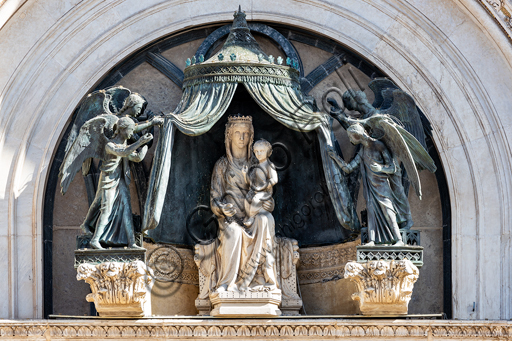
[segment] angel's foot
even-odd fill
[[[139,246],[134,242],[130,244],[129,247],[129,248],[134,249],[144,250],[144,248]]]
[[[247,227],[253,226],[251,225],[253,224],[255,219],[254,217],[249,217],[251,218],[247,218],[244,222],[244,225]]]
[[[95,240],[91,240],[90,242],[90,246],[94,249],[105,249],[100,245],[99,241]]]
[[[400,240],[401,241],[399,241],[392,245],[397,246],[405,246],[404,242]]]
[[[365,244],[363,245],[366,246],[375,246],[375,245],[374,241],[371,241]]]
[[[92,235],[92,232],[88,226],[84,224],[83,224],[80,226],[82,231],[84,234],[85,235]]]

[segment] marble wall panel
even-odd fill
[[[152,291],[151,301],[152,305],[152,314],[156,316],[163,316],[186,315],[190,316],[197,315],[197,310],[195,306],[195,299],[197,298],[199,291],[198,285],[187,284],[172,282],[163,282],[155,281]]]
[[[54,225],[53,230],[53,259],[52,263],[53,275],[53,280],[54,314],[59,315],[70,315],[79,316],[90,315],[90,303],[86,301],[85,297],[90,293],[90,286],[84,281],[78,281],[76,278],[77,273],[74,267],[74,253],[76,242],[76,237],[81,234],[80,225],[70,226],[62,226]]]
[[[302,297],[304,307],[306,315],[347,315],[360,314],[359,305],[357,301],[352,300],[351,295],[357,291],[357,287],[356,284],[347,279],[339,279],[341,280],[327,281],[329,282],[300,285],[300,290]],[[300,312],[303,314],[304,310]]]
[[[419,270],[419,277],[417,281],[414,285],[413,293],[409,305],[409,314],[439,314],[444,312],[443,304],[444,300],[443,293],[443,256],[442,233],[442,227],[424,227],[416,225],[412,228],[420,231],[421,246],[424,246],[424,264]]]

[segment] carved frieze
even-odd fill
[[[512,337],[512,324],[508,322],[406,320],[400,321],[369,321],[361,320],[355,321],[307,319],[299,319],[287,320],[281,319],[272,321],[246,320],[237,323],[236,320],[214,320],[207,324],[202,320],[167,320],[162,326],[162,321],[140,320],[126,320],[122,321],[108,320],[99,321],[95,320],[71,321],[48,320],[42,321],[11,321],[5,320],[0,322],[0,338],[11,339],[55,339],[87,339],[91,340],[108,338],[125,339],[141,338],[148,339],[204,339],[205,337],[215,339],[246,339],[250,337],[267,338],[271,339],[279,337],[290,339],[330,339],[337,337],[372,339],[395,338],[411,340],[431,338],[437,340],[502,340]]]
[[[338,279],[342,279],[344,275],[344,269],[347,262],[356,260],[356,246],[360,244],[359,239],[352,242],[327,246],[306,248],[300,249],[300,259],[297,271],[298,273],[299,285],[323,282]]]
[[[479,0],[480,3],[494,19],[508,39],[512,42],[512,5],[509,0]]]

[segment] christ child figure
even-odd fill
[[[272,198],[272,188],[278,181],[277,171],[274,165],[269,159],[269,158],[272,153],[272,146],[268,141],[261,139],[254,143],[253,147],[253,151],[258,163],[252,166],[251,167],[250,172],[247,166],[245,166],[242,171],[247,182],[250,186],[250,189],[246,197],[245,204],[246,218],[244,222],[245,227],[250,227],[254,222],[255,216],[264,209],[262,203]]]

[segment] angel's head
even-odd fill
[[[364,128],[361,124],[357,123],[354,124],[348,127],[347,132],[349,138],[352,144],[356,145],[359,144],[368,136]]]
[[[120,110],[120,114],[136,117],[140,116],[142,113],[147,104],[147,101],[140,95],[136,93],[132,93],[124,101],[122,109]]]
[[[345,107],[349,110],[358,110],[358,106],[366,103],[367,102],[367,98],[364,92],[359,90],[349,89],[343,95],[343,102]]]
[[[132,137],[133,133],[135,129],[135,122],[129,117],[122,117],[117,121],[116,126],[114,137],[119,136],[126,140]]]

